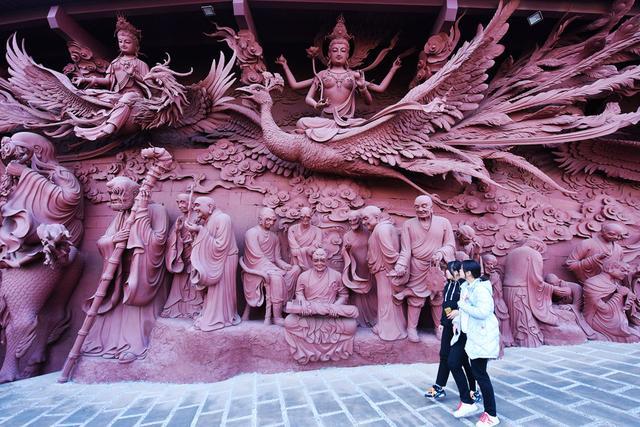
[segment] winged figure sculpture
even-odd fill
[[[151,67],[138,84],[145,90],[124,93],[103,89],[79,89],[63,74],[38,64],[26,53],[24,45],[19,45],[15,33],[7,42],[7,60],[9,64],[9,78],[0,80],[0,132],[10,132],[21,128],[40,129],[50,137],[62,137],[73,134],[80,139],[94,141],[114,135],[129,134],[138,131],[165,128],[186,134],[210,131],[225,118],[220,114],[225,104],[233,98],[223,96],[235,81],[232,71],[235,57],[226,63],[223,53],[218,61],[213,61],[207,77],[198,83],[186,86],[178,82],[177,78],[191,73],[179,73],[169,68],[170,57],[164,62]]]
[[[640,67],[636,65],[620,68],[614,64],[626,60],[640,45],[640,16],[632,17],[614,30],[610,22],[621,18],[617,14],[592,25],[592,36],[567,41],[562,35],[571,19],[562,20],[544,45],[518,62],[508,59],[490,81],[489,72],[505,49],[499,42],[508,30],[507,20],[518,6],[517,0],[500,4],[493,18],[485,29],[480,25],[473,40],[464,43],[445,65],[425,82],[413,88],[399,101],[363,123],[339,133],[327,142],[318,143],[301,132],[288,132],[280,128],[271,115],[273,102],[270,92],[282,88],[284,80],[278,75],[265,74],[265,84],[254,84],[237,89],[257,106],[256,113],[234,106],[231,121],[215,131],[245,143],[253,158],[260,158],[265,147],[269,153],[263,162],[274,170],[288,171],[287,165],[306,168],[313,171],[351,176],[397,178],[417,188],[413,177],[421,175],[433,176],[451,173],[464,177],[473,177],[495,185],[485,163],[505,162],[533,175],[559,190],[565,191],[554,180],[523,157],[510,152],[515,147],[531,144],[555,146],[572,142],[593,140],[610,135],[640,120],[640,111],[625,112],[614,102],[605,103],[599,112],[587,113],[586,101],[603,98],[615,90],[632,90],[640,79]],[[602,50],[596,52],[589,46],[599,39]]]

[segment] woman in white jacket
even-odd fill
[[[463,345],[466,352],[471,362],[472,371],[480,387],[483,396],[484,406],[484,412],[475,426],[481,427],[495,426],[500,422],[497,416],[494,392],[486,367],[489,360],[498,358],[500,346],[499,326],[498,321],[494,314],[494,306],[491,283],[481,277],[481,267],[475,260],[467,260],[462,262],[462,267],[466,281],[461,288],[458,313],[453,322],[454,334],[452,341],[452,353],[454,344]],[[467,381],[456,381],[460,397],[464,397],[453,414],[457,418],[463,417],[476,412],[477,407],[469,397]],[[457,364],[455,360],[450,360],[452,373]]]

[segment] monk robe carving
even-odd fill
[[[585,280],[598,274],[602,271],[602,265],[605,260],[614,260],[621,261],[623,258],[623,249],[617,242],[629,236],[624,226],[614,222],[608,222],[603,225],[599,234],[592,238],[580,242],[576,246],[567,259],[565,264],[576,276],[580,282],[584,282]]]
[[[395,283],[390,275],[400,255],[400,248],[398,232],[393,224],[387,219],[382,217],[382,212],[377,206],[366,206],[362,212],[363,223],[371,233],[369,238],[367,258],[370,272],[374,275],[377,288],[378,306],[378,321],[372,330],[381,339],[387,341],[401,340],[407,337],[407,327],[402,302],[394,298],[394,294],[399,292],[403,289]]]
[[[514,346],[514,341],[511,329],[509,312],[503,297],[503,285],[497,258],[491,254],[483,254],[482,259],[485,273],[488,277],[492,285],[494,305],[494,312],[499,322],[501,344],[501,348]]]
[[[0,326],[6,342],[5,356],[0,373],[0,383],[35,375],[46,358],[46,345],[59,337],[67,327],[70,316],[66,303],[74,289],[82,269],[82,261],[73,247],[79,245],[83,231],[82,188],[72,172],[58,163],[54,156],[54,146],[45,138],[34,133],[22,132],[2,139],[0,151],[3,161],[7,164],[5,172],[0,177],[0,267],[2,271],[0,290]],[[56,238],[43,227],[42,236],[37,235],[41,226],[49,227],[55,225],[65,231],[55,232]],[[50,266],[44,264],[57,250],[61,253],[52,257]]]
[[[509,310],[514,341],[520,346],[531,347],[537,347],[543,344],[553,344],[580,343],[586,341],[587,336],[577,323],[575,315],[569,310],[564,310],[552,304],[552,299],[554,292],[563,294],[551,284],[545,282],[543,278],[543,259],[541,254],[545,248],[544,242],[531,238],[520,247],[512,250],[506,257],[503,287],[505,301]]]
[[[367,256],[369,233],[362,227],[361,214],[357,211],[351,211],[348,216],[348,219],[351,229],[345,233],[342,239],[343,245],[341,253],[344,263],[342,278],[343,283],[350,291],[350,301],[358,308],[359,314],[357,320],[360,327],[373,327],[377,321],[377,297],[375,284],[370,274],[367,262]]]
[[[348,291],[341,281],[341,273],[327,267],[327,252],[320,247],[312,253],[313,268],[300,274],[296,286],[296,299],[286,305],[289,314],[285,320],[285,338],[290,347],[291,354],[298,363],[305,364],[311,361],[322,361],[346,359],[353,354],[354,335],[357,329],[357,323],[355,319],[358,315],[358,309],[354,306],[346,305],[348,298]]]
[[[138,184],[126,177],[117,177],[106,183],[110,198],[110,206],[116,213],[105,233],[97,242],[98,249],[104,260],[108,260],[118,241],[125,241],[127,246],[107,294],[100,308],[95,322],[86,339],[83,349],[84,355],[118,359],[123,364],[145,356],[149,343],[150,333],[163,306],[167,295],[166,282],[167,276],[164,261],[164,252],[169,230],[169,218],[164,207],[157,204],[149,204],[148,194],[139,194],[141,206],[137,213],[130,231],[122,228],[130,212],[139,189]]]
[[[177,195],[177,205],[181,214],[176,220],[169,234],[165,256],[166,269],[173,274],[170,291],[161,316],[171,318],[189,318],[193,319],[199,315],[202,309],[203,301],[203,292],[192,285],[189,279],[191,271],[191,255],[193,238],[192,234],[184,225],[188,220],[190,195],[182,193]]]
[[[427,297],[431,297],[431,308],[435,329],[439,329],[442,307],[442,299],[441,292],[444,286],[446,279],[440,268],[440,261],[448,262],[454,260],[455,250],[455,240],[452,228],[448,219],[433,214],[433,203],[429,196],[424,195],[416,197],[414,205],[417,217],[408,220],[403,224],[401,239],[402,250],[394,268],[394,274],[398,277],[409,275],[405,288],[394,297],[401,300],[406,298],[408,303],[407,316],[407,328],[409,341],[418,342],[417,326],[421,310],[425,303]]]
[[[202,313],[194,322],[194,328],[206,331],[210,331],[239,324],[241,319],[237,312],[236,275],[238,260],[238,250],[234,235],[230,217],[217,208],[213,199],[209,197],[198,197],[194,203],[194,211],[197,217],[198,224],[185,223],[186,227],[197,234],[192,246],[191,261],[192,267],[190,278],[191,284],[201,290],[207,290]]]
[[[602,272],[584,281],[584,317],[591,326],[608,340],[616,342],[640,342],[640,320],[636,316],[630,317],[640,309],[640,304],[636,295],[627,287],[622,284],[629,272],[629,265],[616,260],[606,260],[602,267]]]
[[[320,228],[311,224],[312,213],[311,209],[307,207],[303,207],[300,211],[300,223],[292,225],[289,229],[287,235],[292,264],[297,265],[304,271],[312,267],[312,253],[321,246],[322,240],[322,232]]]
[[[288,299],[288,295],[293,293],[300,270],[298,266],[289,264],[282,259],[279,238],[271,229],[276,221],[276,215],[272,208],[263,208],[259,214],[259,224],[245,232],[245,250],[244,255],[240,262],[243,270],[242,276],[244,292],[247,303],[243,316],[243,320],[248,320],[250,307],[256,307],[266,303],[265,323],[270,324],[272,314],[275,325],[285,325],[282,317],[283,305]]]

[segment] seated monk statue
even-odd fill
[[[327,254],[324,249],[320,248],[315,250],[312,256],[313,268],[300,274],[296,286],[296,299],[286,305],[286,310],[289,314],[285,320],[285,338],[290,347],[291,354],[298,363],[305,364],[309,362],[345,359],[351,356],[353,352],[354,338],[357,328],[358,309],[354,306],[346,305],[348,298],[348,291],[342,282],[340,273],[327,267]]]
[[[300,269],[297,265],[288,264],[282,258],[279,238],[271,229],[276,221],[276,214],[272,208],[261,208],[258,219],[260,223],[246,232],[244,257],[239,260],[243,271],[242,276],[244,293],[247,304],[242,319],[248,321],[250,307],[258,307],[264,302],[266,307],[265,324],[271,324],[271,318],[273,314],[273,323],[280,326],[284,324],[282,314],[283,304],[291,298]]]
[[[311,269],[312,265],[311,256],[315,249],[320,247],[322,240],[322,232],[320,228],[312,224],[311,225],[312,211],[309,207],[303,207],[300,211],[300,222],[291,226],[288,231],[287,235],[292,264],[297,265],[303,270]]]
[[[534,238],[530,238],[521,246],[511,251],[506,257],[503,285],[504,299],[509,310],[512,334],[517,345],[528,347],[537,347],[543,344],[552,345],[581,343],[587,341],[587,335],[581,327],[574,313],[569,309],[563,309],[552,301],[554,294],[564,296],[566,291],[562,288],[554,286],[544,280],[543,271],[544,263],[542,255],[547,246],[543,242]]]
[[[637,312],[640,308],[637,296],[627,287],[623,283],[629,272],[629,266],[625,263],[615,260],[607,260],[602,266],[602,272],[585,280],[583,287],[584,293],[584,317],[593,329],[604,336],[606,340],[617,342],[640,342],[640,324],[637,317]]]

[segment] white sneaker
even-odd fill
[[[476,412],[478,409],[477,405],[474,404],[476,403],[469,404],[462,402],[460,402],[457,408],[453,413],[454,418],[459,418],[468,416]]]
[[[487,412],[483,412],[480,417],[479,421],[476,423],[476,427],[490,427],[498,425],[500,422],[499,418],[496,416],[490,416]]]

